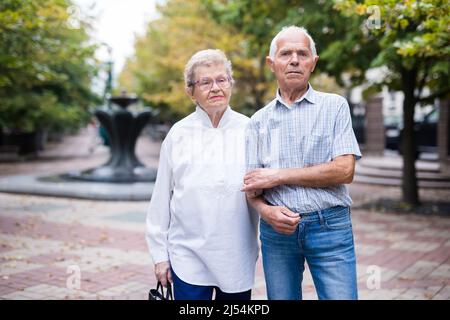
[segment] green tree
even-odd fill
[[[380,48],[378,55],[370,62],[371,67],[387,66],[389,74],[382,83],[393,89],[402,91],[404,95],[403,108],[403,117],[404,133],[402,141],[403,161],[403,172],[402,187],[403,201],[412,206],[416,206],[420,203],[419,199],[415,165],[416,155],[416,138],[414,134],[414,111],[417,104],[433,102],[437,98],[449,96],[450,88],[449,76],[450,64],[449,58],[450,54],[450,5],[448,0],[423,0],[419,1],[407,0],[402,1],[380,0],[366,0],[362,1],[344,0],[336,0],[336,7],[347,16],[359,15],[367,19],[363,27],[365,31],[365,37],[375,39]],[[424,88],[428,88],[431,94],[424,96]]]
[[[265,65],[265,58],[268,54],[271,39],[285,26],[292,25],[304,26],[309,31],[316,43],[316,47],[320,58],[312,82],[319,90],[322,86],[323,80],[323,73],[335,79],[336,83],[347,91],[364,81],[364,74],[377,51],[377,43],[371,39],[363,37],[363,30],[359,29],[360,19],[356,16],[343,16],[335,9],[332,1],[321,0],[316,1],[280,0],[254,1],[250,0],[203,0],[207,5],[216,21],[225,25],[230,25],[244,35],[248,42],[248,50],[242,53],[248,57],[258,57],[258,63],[259,82],[273,82],[272,74],[267,69]]]
[[[94,57],[95,46],[90,44],[87,32],[89,27],[86,21],[72,15],[73,6],[70,0],[1,0],[0,6],[0,127],[5,132],[31,132],[42,129],[57,130],[76,128],[87,121],[89,117],[88,108],[99,100],[91,91],[91,80],[97,69]]]
[[[268,82],[260,80],[260,57],[243,54],[249,44],[246,38],[232,27],[219,24],[210,17],[209,12],[200,0],[169,0],[158,7],[160,18],[150,22],[145,35],[136,39],[135,47],[135,55],[127,61],[124,69],[119,77],[119,85],[128,91],[132,91],[144,98],[145,102],[159,109],[161,113],[161,118],[172,121],[185,115],[192,111],[192,103],[185,94],[183,76],[184,67],[190,57],[199,50],[210,48],[217,48],[224,51],[233,64],[233,75],[236,81],[231,102],[233,107],[247,114],[252,114],[255,109],[255,105],[259,105],[268,97],[263,97],[261,93],[267,91]]]

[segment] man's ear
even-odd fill
[[[319,59],[319,56],[315,56],[314,59],[314,64],[311,70],[311,74],[313,72]]]
[[[273,65],[274,63],[270,56],[266,56],[266,65],[269,66],[270,69],[273,73],[274,71]]]

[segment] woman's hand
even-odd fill
[[[163,286],[167,288],[168,284],[173,282],[172,279],[170,262],[169,261],[166,261],[155,264],[155,275],[158,281],[160,281]]]

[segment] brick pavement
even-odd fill
[[[146,202],[114,202],[31,196],[0,193],[0,299],[146,299],[146,291],[155,284],[152,265],[148,254],[144,238]],[[358,286],[361,299],[450,299],[450,219],[442,216],[426,216],[385,213],[362,210],[352,210],[358,265]],[[39,169],[59,172],[68,168],[88,167],[102,162],[107,158],[103,151],[91,154],[78,155],[72,154],[62,159],[57,156],[47,161],[42,160],[17,164],[0,164],[0,174],[16,174]],[[379,187],[354,184],[349,189],[356,204],[379,197],[398,197],[400,191],[396,188]],[[253,299],[266,299],[262,270],[261,259],[258,259]],[[155,143],[141,139],[142,151],[138,152],[146,163],[155,162]],[[317,299],[309,270],[306,270],[303,288],[305,299]],[[448,199],[450,195],[447,191],[432,190],[421,190],[422,199]],[[73,142],[83,143],[89,141],[86,135],[71,138]],[[69,143],[55,147],[74,152]],[[81,277],[78,287],[75,276],[79,270]],[[376,281],[379,274],[380,282]]]

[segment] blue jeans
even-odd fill
[[[251,290],[235,293],[228,293],[221,291],[219,287],[213,286],[207,286],[195,285],[185,282],[178,277],[172,269],[171,269],[173,285],[174,300],[212,300],[213,291],[215,290],[215,300],[251,300]]]
[[[346,207],[337,206],[323,210],[304,214],[300,214],[301,220],[295,232],[291,235],[285,235],[277,232],[267,223],[262,218],[260,225],[260,234],[263,263],[268,299],[279,300],[302,300],[301,286],[303,275],[305,258],[310,269],[317,293],[319,299],[357,299],[357,287],[356,264],[350,209]]]

